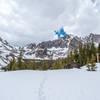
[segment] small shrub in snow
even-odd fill
[[[88,64],[87,67],[88,68],[87,71],[96,71],[97,67],[96,68],[96,64],[91,65],[93,64]]]

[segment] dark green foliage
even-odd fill
[[[95,61],[96,59],[94,55],[92,53],[91,62],[88,58],[87,63],[87,67],[88,69],[86,70],[91,71],[96,71],[96,66]]]
[[[72,51],[71,51],[67,57],[62,59],[58,59],[54,61],[53,60],[47,61],[46,60],[38,61],[36,62],[35,60],[31,60],[28,64],[27,60],[23,60],[23,56],[21,51],[20,54],[18,58],[17,59],[17,60],[13,57],[8,65],[8,66],[5,67],[5,71],[8,70],[12,71],[13,70],[22,70],[26,69],[33,70],[45,70],[52,69],[50,70],[59,69],[64,69],[64,66],[69,64],[73,62],[80,63],[78,64],[82,66],[87,65],[88,69],[88,71],[94,71],[96,70],[95,63],[97,62],[96,55],[97,57],[96,53],[99,53],[99,57],[100,55],[100,43],[97,49],[94,44],[95,43],[88,44],[90,43],[88,43],[84,45],[80,45],[79,48]],[[40,64],[37,63],[40,62]]]
[[[14,56],[13,56],[10,62],[9,66],[9,70],[16,70],[16,67],[15,69],[16,65],[16,61]]]
[[[22,52],[20,52],[20,54],[18,58],[18,67],[19,69],[23,69],[22,60]]]
[[[72,62],[74,61],[74,56],[72,51],[71,50],[69,57],[69,61]]]
[[[81,54],[79,54],[78,58],[78,62],[82,67],[83,63],[83,58]]]
[[[66,59],[65,57],[65,64],[67,64],[71,62],[69,55],[68,55]]]
[[[94,66],[96,66],[95,61],[96,59],[94,55],[92,53],[91,64],[91,69],[92,71],[96,71],[96,67]]]
[[[57,60],[53,63],[51,68],[49,68],[53,70],[54,69],[64,69],[64,66],[66,62],[67,64],[67,59],[59,59]]]
[[[79,58],[78,51],[76,48],[74,51],[74,58],[75,62],[78,62],[78,56]]]
[[[9,70],[12,70],[13,65],[13,61],[11,60],[9,64]]]
[[[32,69],[35,70],[36,70],[36,62],[37,61],[33,60],[32,65]]]
[[[43,59],[42,64],[40,68],[40,70],[47,70],[48,68],[48,66],[45,60],[44,61]]]
[[[78,62],[82,67],[83,63],[84,57],[86,55],[82,54],[84,53],[82,45],[80,45],[79,48],[78,61]]]
[[[60,59],[58,60],[57,60],[56,64],[56,68],[59,69],[63,69],[64,67],[63,63],[61,59]]]
[[[57,65],[56,60],[52,65],[50,69],[52,70],[57,69]]]
[[[93,54],[95,57],[96,55],[96,48],[93,42],[92,41],[91,48],[91,58]]]
[[[87,61],[86,65],[87,63],[87,67],[88,69],[86,70],[91,71],[91,67],[89,57],[88,56]]]

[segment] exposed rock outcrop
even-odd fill
[[[1,38],[0,39],[0,66],[3,66],[7,64],[11,58],[11,56],[13,56],[17,57],[19,54],[21,50],[23,53],[24,59],[34,59],[32,58],[37,59],[37,58],[42,59],[54,59],[66,57],[70,51],[71,51],[78,48],[79,46],[87,43],[87,42],[91,44],[93,42],[97,43],[96,44],[100,43],[100,35],[96,34],[92,34],[92,32],[90,35],[83,38],[81,37],[69,35],[67,35],[64,37],[62,37],[59,39],[54,40],[50,41],[45,41],[41,43],[38,44],[32,43],[22,48],[20,47],[16,47],[12,46],[6,41]]]

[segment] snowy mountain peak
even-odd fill
[[[29,48],[29,46],[24,47],[25,53],[24,51],[24,56],[26,59],[31,57],[32,58],[38,59],[36,58],[43,59],[55,59],[65,57],[69,54],[68,53],[76,48],[76,49],[80,46],[78,45],[82,45],[88,42],[91,43],[93,40],[96,44],[100,43],[100,35],[94,34],[91,33],[91,34],[85,37],[81,37],[75,36],[71,34],[66,34],[66,36],[60,38],[55,40],[49,41],[45,41],[36,45],[34,43],[33,47],[31,43],[30,46],[32,48]]]
[[[90,35],[83,37],[75,36],[72,34],[66,34],[66,36],[62,37],[61,38],[50,41],[45,41],[38,44],[32,43],[22,48],[18,47],[11,46],[9,43],[1,38],[0,39],[0,66],[4,66],[8,63],[11,58],[11,56],[13,56],[17,57],[19,55],[20,51],[23,51],[23,55],[24,59],[49,59],[47,60],[52,59],[56,59],[66,57],[69,53],[71,51],[75,49],[76,47],[76,49],[80,46],[78,45],[83,45],[88,42],[91,43],[93,40],[94,42],[97,46],[99,42],[100,44],[100,35],[94,34],[91,33]]]

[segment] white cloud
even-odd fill
[[[0,14],[4,14],[7,15],[11,14],[12,10],[11,5],[10,7],[9,3],[6,3],[6,0],[0,0]]]
[[[100,32],[100,8],[100,0],[41,0],[0,0],[0,36],[4,37],[6,39],[10,42],[12,43],[12,41],[20,45],[29,43],[30,42],[38,42],[46,40],[53,39],[54,37],[54,30],[58,29],[63,26],[66,26],[66,31],[70,33],[73,33],[81,35],[81,34],[84,35],[91,32],[98,33]]]

